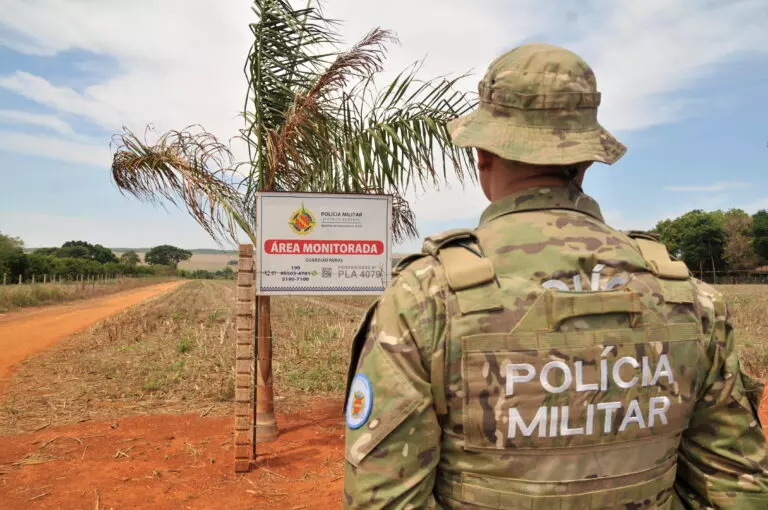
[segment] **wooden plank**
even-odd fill
[[[250,435],[250,429],[252,428],[251,424],[252,418],[247,414],[243,416],[235,416],[235,430],[246,430]]]
[[[246,373],[250,374],[252,369],[252,359],[236,359],[236,373]]]
[[[254,316],[243,315],[243,316],[236,317],[236,330],[244,330],[253,331],[255,328],[255,321]]]
[[[250,459],[252,448],[250,444],[235,444],[234,448],[235,452],[235,459]]]
[[[239,270],[237,277],[237,286],[252,286],[254,279],[254,272],[240,272]]]
[[[243,403],[235,402],[234,407],[235,405],[235,414],[236,418],[245,418],[252,419],[252,408],[250,403]],[[252,425],[247,425],[248,428]],[[240,430],[244,427],[239,427]]]
[[[253,360],[254,356],[253,347],[245,345],[238,345],[236,348],[236,360]],[[240,373],[245,373],[245,371],[241,371]]]
[[[254,331],[251,329],[244,329],[242,330],[237,330],[236,335],[236,345],[252,345],[254,341]]]
[[[240,301],[236,303],[236,315],[239,317],[244,316],[249,317],[253,317],[254,313],[255,313],[253,303],[251,302],[244,302]]]
[[[236,388],[245,388],[249,389],[252,387],[253,381],[252,377],[250,373],[247,374],[243,373],[237,373],[236,376]]]
[[[255,292],[253,286],[250,286],[240,286],[236,287],[236,300],[239,302],[255,302]]]
[[[250,459],[245,459],[235,458],[234,464],[236,473],[245,473],[250,471]]]
[[[236,446],[242,444],[246,445],[250,444],[252,433],[249,429],[242,430],[236,430],[234,434],[235,442]]]
[[[254,269],[254,261],[252,257],[240,257],[238,263],[238,269],[241,271],[247,271],[252,272]]]

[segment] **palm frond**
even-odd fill
[[[411,187],[432,185],[454,173],[462,182],[468,177],[475,180],[473,152],[451,145],[446,123],[475,106],[469,95],[456,91],[455,84],[463,76],[422,81],[418,77],[420,65],[410,66],[380,91],[375,86],[375,79],[382,70],[388,44],[398,42],[390,31],[375,28],[347,51],[340,51],[340,36],[335,30],[336,22],[327,18],[318,7],[295,9],[288,0],[253,0],[258,21],[249,25],[254,38],[243,70],[249,83],[243,115],[245,123],[239,137],[247,143],[250,160],[233,166],[231,152],[208,132],[168,131],[154,145],[140,140],[129,131],[120,136],[120,146],[113,164],[113,177],[119,188],[147,201],[184,201],[191,215],[217,240],[224,234],[232,238],[237,226],[255,240],[255,196],[258,191],[336,192],[391,194],[394,198],[393,235],[396,242],[417,235],[414,212],[404,197]]]
[[[330,61],[340,40],[334,29],[334,22],[326,18],[315,8],[294,9],[287,0],[255,0],[253,10],[260,20],[250,25],[254,40],[244,70],[249,86],[244,110],[250,113],[242,136],[248,143],[252,165],[245,193],[247,199],[251,201],[256,190],[270,189],[267,184],[272,178],[268,172],[268,139],[283,126],[297,93],[309,90],[315,78]]]
[[[181,131],[172,130],[160,136],[156,143],[152,144],[139,138],[132,132],[124,128],[124,134],[114,136],[112,141],[118,145],[113,158],[112,171],[113,180],[122,193],[129,193],[142,201],[158,204],[160,197],[175,205],[182,201],[188,211],[217,243],[226,238],[237,242],[237,227],[241,228],[255,242],[255,228],[250,214],[233,182],[237,175],[233,170],[233,158],[229,149],[201,127],[191,126]]]
[[[473,181],[476,176],[474,170],[474,156],[471,150],[459,148],[451,143],[447,127],[448,121],[468,112],[474,105],[467,94],[457,91],[454,86],[463,76],[422,81],[416,78],[420,65],[415,65],[400,74],[386,87],[376,94],[369,85],[365,85],[370,97],[364,98],[369,107],[363,114],[353,111],[345,112],[345,117],[360,124],[346,129],[345,133],[352,133],[341,143],[347,167],[356,168],[366,181],[406,189],[413,185],[434,185],[441,179],[446,179],[450,170],[462,182],[468,177]],[[342,103],[342,109],[355,108],[356,101],[350,100]]]
[[[280,129],[270,131],[268,176],[266,185],[269,189],[275,186],[293,189],[305,181],[308,174],[316,173],[318,159],[326,164],[319,168],[333,169],[333,160],[327,156],[336,152],[337,137],[331,133],[344,128],[336,116],[339,102],[344,100],[343,92],[350,84],[366,80],[382,69],[386,43],[397,40],[390,32],[377,28],[369,33],[349,51],[340,53],[324,72],[318,74],[306,92],[298,91]]]

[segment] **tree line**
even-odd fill
[[[653,230],[667,247],[671,254],[684,261],[689,268],[700,275],[739,271],[754,271],[768,265],[768,211],[761,210],[751,216],[741,209],[730,209],[726,211],[719,210],[708,212],[701,210],[693,210],[677,218],[660,221]]]
[[[0,283],[5,274],[8,278],[8,283],[16,283],[20,275],[23,281],[31,281],[36,275],[37,281],[41,281],[44,275],[52,279],[74,280],[80,277],[121,276],[164,276],[175,275],[192,278],[233,278],[234,272],[231,268],[216,272],[202,271],[184,271],[177,268],[179,263],[192,257],[192,252],[169,245],[156,246],[146,252],[143,263],[140,254],[134,251],[127,251],[118,256],[111,250],[99,244],[93,244],[83,241],[67,241],[59,247],[49,248],[40,248],[28,253],[24,248],[24,240],[0,232]]]

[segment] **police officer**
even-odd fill
[[[346,403],[346,462],[344,502],[346,508],[632,509],[713,508],[768,509],[768,452],[756,411],[763,387],[740,370],[729,313],[720,292],[692,278],[684,263],[673,259],[655,236],[637,232],[620,233],[605,224],[598,204],[580,189],[586,169],[595,161],[612,165],[626,149],[597,122],[600,97],[592,69],[579,56],[562,48],[544,44],[525,44],[494,60],[479,86],[479,109],[448,124],[454,144],[476,148],[481,186],[490,203],[475,230],[454,230],[427,238],[421,254],[406,258],[396,267],[391,285],[367,314],[354,343]]]

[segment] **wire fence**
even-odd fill
[[[692,271],[693,276],[707,283],[724,285],[729,284],[768,284],[768,271],[742,270],[729,270],[727,271]]]
[[[21,274],[3,273],[0,279],[0,285],[28,285],[51,284],[70,284],[83,285],[114,284],[126,278],[136,278],[118,274],[68,274],[64,275],[58,274],[33,274],[25,275]]]

